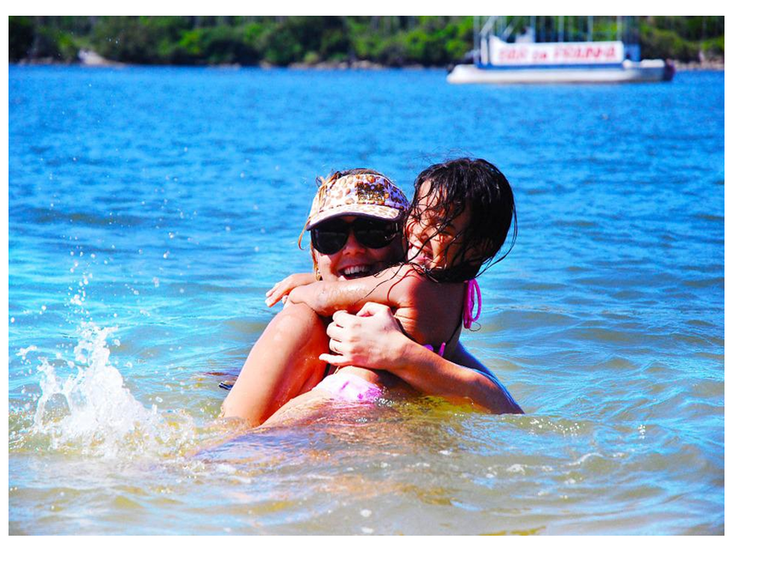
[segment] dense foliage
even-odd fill
[[[388,66],[418,65],[441,66],[464,59],[473,48],[474,18],[453,16],[307,17],[187,17],[179,16],[149,17],[38,17],[10,16],[9,21],[9,56],[11,62],[47,60],[65,62],[77,61],[79,49],[92,50],[110,60],[127,63],[200,65],[239,64],[246,65],[269,64],[277,65],[330,63],[366,60]],[[625,21],[621,34],[640,43],[643,56],[649,58],[670,58],[685,62],[724,57],[724,17],[659,17],[637,17]],[[539,40],[586,40],[586,17],[536,17],[536,29]],[[589,23],[593,40],[616,38],[617,23],[614,18],[596,17]],[[530,22],[530,17],[507,17],[502,25],[520,33]]]

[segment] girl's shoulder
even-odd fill
[[[464,283],[439,283],[429,276],[422,266],[414,264],[400,264],[387,269],[380,273],[380,282],[386,283],[391,301],[396,302],[401,306],[425,306],[428,310],[433,305],[451,307],[447,304],[455,301],[459,302],[464,289]]]
[[[408,279],[427,283],[435,285],[452,285],[463,286],[464,282],[441,281],[435,278],[423,265],[414,263],[404,263],[394,265],[372,276],[384,281],[402,279]]]

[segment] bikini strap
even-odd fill
[[[437,353],[440,357],[444,357],[444,354],[446,346],[446,342],[443,342],[440,347],[438,352]],[[425,348],[432,352],[434,352],[434,347],[429,344],[424,345],[424,349]]]
[[[463,310],[463,326],[468,329],[471,328],[472,324],[478,320],[480,316],[482,307],[482,299],[479,285],[475,279],[472,279],[465,282],[465,300]],[[477,300],[477,312],[473,314],[476,298]]]

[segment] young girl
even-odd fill
[[[381,384],[392,385],[394,376],[399,376],[414,388],[426,394],[439,395],[455,400],[465,399],[495,412],[523,412],[499,382],[459,344],[460,328],[469,326],[477,317],[472,311],[475,294],[479,300],[479,289],[474,279],[485,265],[490,265],[504,244],[510,226],[516,222],[513,193],[507,180],[494,166],[483,160],[460,159],[430,167],[419,175],[415,184],[416,194],[405,223],[409,261],[373,276],[340,282],[316,282],[288,290],[288,303],[308,305],[320,316],[335,316],[328,328],[330,354],[321,355],[321,359],[343,368],[317,385],[313,393],[350,400],[375,398],[382,393]],[[377,318],[385,336],[380,339],[394,347],[371,359],[370,344],[366,353],[356,355],[355,338],[348,335],[359,327],[359,320],[341,309]],[[313,246],[321,252],[334,238],[310,215],[307,227],[311,232]],[[458,360],[480,374],[480,379],[448,361],[442,357]],[[269,295],[275,302],[285,294],[278,290]],[[352,366],[363,359],[370,370]],[[388,316],[387,308],[395,310],[393,316]]]

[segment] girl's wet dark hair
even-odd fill
[[[503,259],[511,250],[517,235],[517,219],[513,191],[506,177],[492,164],[482,159],[459,158],[429,167],[419,174],[415,182],[415,194],[406,220],[426,221],[434,225],[435,229],[431,238],[443,232],[452,221],[468,209],[470,217],[469,225],[452,240],[459,246],[453,265],[447,268],[424,270],[427,276],[438,282],[459,282],[476,278],[489,267]],[[428,195],[436,196],[437,201],[430,201],[428,209],[419,205],[419,199]],[[505,244],[510,227],[514,230],[508,250],[496,257]]]

